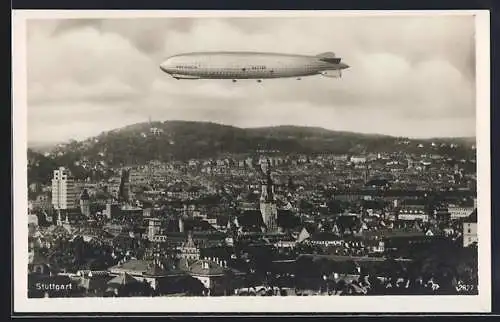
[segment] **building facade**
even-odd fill
[[[152,241],[158,236],[161,235],[161,225],[162,223],[160,219],[156,218],[151,218],[149,219],[148,228],[148,235],[147,235],[149,240]]]
[[[61,167],[58,169],[54,170],[52,182],[52,203],[53,207],[57,210],[70,209],[76,208],[77,194],[75,183],[68,169]]]
[[[178,248],[179,252],[179,257],[185,259],[191,259],[196,260],[200,259],[200,251],[196,244],[195,243],[192,237],[192,233],[190,231],[188,234],[187,241],[184,243]]]
[[[399,219],[397,220],[408,221],[417,221],[428,222],[429,218],[428,214],[422,209],[401,209],[398,214],[397,218]]]
[[[448,211],[450,214],[451,219],[454,220],[467,217],[470,216],[474,209],[473,207],[464,207],[450,206],[452,207],[448,207]]]
[[[477,223],[471,222],[465,222],[467,223],[463,223],[463,247],[467,247],[473,244],[478,242],[477,227]]]

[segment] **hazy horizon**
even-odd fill
[[[150,118],[160,120],[179,119],[189,121],[206,121],[246,128],[285,125],[319,127],[331,130],[415,138],[459,137],[476,137],[474,19],[473,15],[365,16],[361,14],[353,16],[287,18],[283,17],[235,18],[167,18],[30,20],[27,25],[28,113],[28,142],[66,142],[72,139],[79,140],[131,124],[145,122]],[[332,50],[350,66],[341,79],[329,79],[319,76],[305,77],[300,81],[291,79],[233,82],[229,80],[177,81],[159,69],[160,62],[170,55],[195,51],[235,51],[239,50],[313,55]]]
[[[243,129],[253,129],[275,127],[287,127],[308,128],[312,128],[321,129],[334,132],[344,132],[368,135],[372,135],[391,136],[383,133],[361,132],[345,131],[341,130],[327,129],[322,127],[312,126],[306,126],[287,124],[281,124],[269,126],[258,126],[242,127],[226,124],[208,121],[199,121],[181,120],[175,119],[177,120],[151,120],[151,123],[178,122],[206,122],[219,125],[226,126],[230,126]],[[70,139],[59,141],[28,140],[28,147],[31,145],[52,145],[57,144],[66,143],[72,140],[81,141],[97,136],[101,134],[129,126],[139,124],[144,124],[149,122],[149,120],[146,121],[128,124],[122,127],[105,130],[90,136],[77,139]],[[474,139],[477,137],[475,136],[460,136],[438,137],[420,137],[398,136],[393,136],[394,137],[399,137],[417,140],[448,139]]]

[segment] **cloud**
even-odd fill
[[[114,34],[102,34],[92,27],[82,27],[55,37],[47,37],[44,33],[34,34],[28,45],[28,83],[36,82],[47,83],[70,80],[83,85],[91,84],[106,78],[114,77],[124,83],[139,87],[148,87],[153,80],[154,74],[147,71],[156,66],[154,62],[135,48],[127,39]]]
[[[28,90],[28,94],[29,102],[36,107],[38,103],[49,102],[65,102],[70,103],[76,101],[112,101],[129,100],[137,97],[141,94],[136,89],[129,85],[122,83],[118,80],[113,78],[108,78],[99,80],[95,83],[90,83],[86,85],[82,85],[72,80],[62,81],[45,86],[40,83],[35,83],[30,86]]]
[[[354,16],[348,17],[290,18],[178,18],[33,20],[28,23],[28,77],[29,139],[64,140],[98,134],[101,130],[147,120],[150,116],[156,119],[206,120],[241,126],[284,124],[313,125],[327,128],[408,136],[436,136],[475,135],[475,93],[474,20],[472,16],[431,16],[379,17]],[[351,66],[339,80],[317,77],[304,78],[300,81],[293,79],[270,80],[259,83],[252,81],[178,81],[159,71],[158,64],[168,56],[185,51],[237,50],[264,51],[315,55],[322,52],[333,51]]]

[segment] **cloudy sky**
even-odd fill
[[[317,126],[331,129],[414,137],[459,136],[475,136],[475,66],[474,21],[472,16],[441,16],[367,17],[355,16],[345,17],[177,18],[28,20],[28,140],[34,142],[56,142],[89,137],[114,128],[149,120],[201,120],[246,127],[266,126],[279,124]],[[333,51],[351,66],[339,80],[319,77],[304,78],[300,81],[293,79],[265,80],[261,83],[250,81],[233,83],[229,80],[178,81],[161,72],[157,65],[167,56],[184,52],[238,50],[277,52],[315,55],[322,52]]]

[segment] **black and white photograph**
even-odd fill
[[[14,11],[14,162],[15,294],[21,308],[34,311],[88,311],[93,304],[97,311],[289,311],[341,312],[490,310],[489,80],[488,13],[479,11],[375,12],[282,12],[208,11],[106,12]]]

